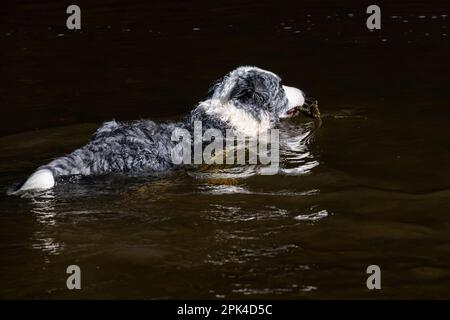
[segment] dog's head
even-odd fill
[[[273,73],[256,67],[239,67],[215,82],[210,88],[208,92],[208,99],[218,99],[222,105],[231,105],[240,111],[244,111],[254,118],[259,121],[264,117],[268,116],[271,124],[279,120],[277,119],[291,117],[298,114],[298,108],[304,105],[305,101],[305,96],[301,90],[283,85],[280,77]]]

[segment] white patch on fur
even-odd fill
[[[304,104],[305,100],[303,93],[301,90],[296,88],[287,86],[282,86],[285,91],[288,100],[288,104],[289,108],[293,108],[297,106],[301,106]]]
[[[261,121],[259,121],[247,112],[235,106],[230,102],[223,104],[217,99],[212,99],[200,103],[199,107],[203,108],[208,115],[216,116],[221,120],[227,123],[236,130],[236,131],[249,137],[256,137],[257,135],[270,129],[269,115],[267,113],[261,112]]]
[[[55,181],[53,175],[53,174],[50,170],[46,169],[41,169],[32,174],[26,181],[23,185],[17,192],[19,192],[31,190],[38,190],[49,189],[55,186]]]
[[[280,115],[280,119],[281,118],[289,117],[288,116],[286,112],[291,109],[298,106],[302,106],[305,102],[305,98],[302,91],[299,89],[292,87],[287,86],[283,86],[286,96],[288,100],[288,104],[286,110]]]

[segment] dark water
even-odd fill
[[[365,28],[366,4],[350,2],[285,2],[277,4],[267,1],[213,2],[133,2],[95,1],[79,4],[82,10],[82,32],[72,33],[65,29],[65,3],[28,1],[2,4],[0,96],[1,115],[0,120],[0,298],[450,298],[450,228],[449,75],[448,4],[444,2],[397,2],[382,6],[382,31],[370,32]],[[281,75],[286,84],[297,86],[318,99],[323,116],[322,128],[300,120],[282,123],[282,171],[276,176],[259,176],[254,168],[202,168],[180,171],[157,177],[131,177],[115,176],[63,181],[53,190],[30,199],[5,196],[7,187],[29,175],[37,166],[84,144],[101,121],[144,118],[177,120],[204,97],[210,82],[239,65],[257,65]],[[65,268],[74,263],[82,268],[82,291],[67,291]],[[382,269],[382,290],[374,292],[366,289],[366,267],[375,263]]]

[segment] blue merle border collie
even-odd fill
[[[305,108],[305,96],[299,89],[282,85],[281,78],[273,73],[256,67],[245,66],[235,69],[212,84],[205,100],[201,102],[182,121],[157,123],[149,120],[143,120],[126,123],[112,121],[104,123],[93,135],[89,143],[67,155],[58,158],[38,168],[17,190],[10,190],[9,194],[19,195],[29,191],[43,190],[53,188],[58,177],[77,175],[85,176],[113,173],[132,173],[159,172],[169,170],[177,166],[171,161],[171,152],[176,143],[170,139],[175,128],[183,128],[192,132],[195,121],[201,121],[203,131],[213,128],[223,131],[230,129],[237,134],[253,137],[264,131],[275,127],[280,119],[294,116],[300,113],[316,118],[316,114]]]

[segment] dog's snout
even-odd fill
[[[305,98],[303,93],[300,89],[292,87],[287,86],[283,86],[286,96],[288,100],[288,107],[291,108],[302,106],[305,102]]]

